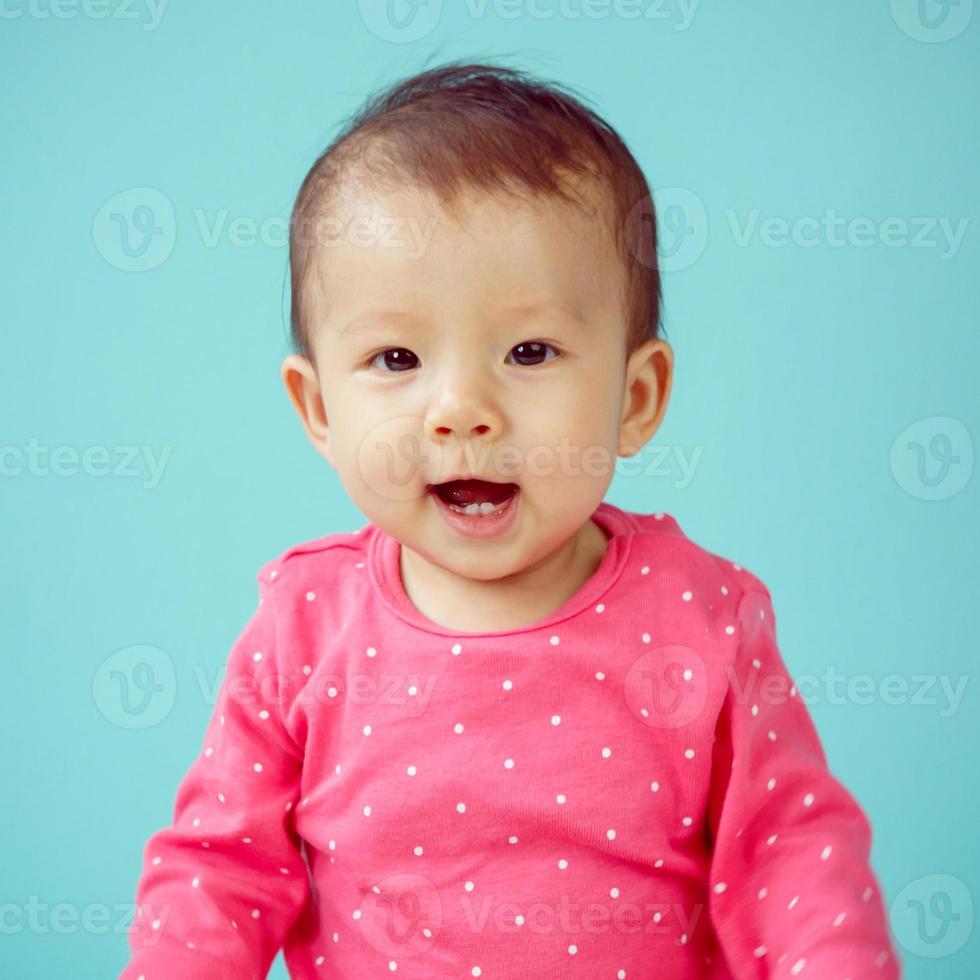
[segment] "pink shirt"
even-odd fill
[[[198,753],[177,790],[173,824],[154,833],[146,844],[125,980],[181,980],[264,977],[281,947],[292,978],[552,978],[786,978],[892,980],[901,974],[870,859],[871,829],[862,808],[829,771],[815,728],[778,651],[770,593],[754,574],[690,541],[670,515],[631,513],[603,501],[593,517],[611,537],[596,573],[559,609],[533,626],[482,633],[458,633],[429,621],[412,604],[400,583],[398,542],[373,524],[294,546],[259,569],[259,606],[232,647],[215,709]]]

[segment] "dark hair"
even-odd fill
[[[660,277],[656,259],[656,222],[650,190],[641,168],[614,129],[564,88],[533,79],[526,73],[497,65],[450,62],[412,76],[369,98],[310,168],[298,192],[290,222],[291,314],[292,343],[297,352],[310,357],[309,322],[304,314],[303,293],[309,271],[313,241],[297,231],[315,222],[322,209],[329,209],[349,176],[392,187],[412,183],[435,192],[441,204],[451,211],[461,188],[521,190],[552,195],[582,205],[566,177],[583,177],[599,184],[606,196],[605,221],[626,268],[627,352],[660,333],[662,304]]]

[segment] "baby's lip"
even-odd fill
[[[431,483],[427,484],[427,489],[431,490],[447,483],[459,481],[479,481],[487,483],[493,483],[502,486],[513,486],[519,489],[519,485],[513,482],[490,478],[477,474],[460,472],[452,475],[437,483]]]

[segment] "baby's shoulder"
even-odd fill
[[[670,578],[678,578],[696,585],[707,586],[736,602],[747,593],[759,592],[769,596],[769,590],[761,578],[742,564],[707,547],[687,534],[674,516],[664,512],[646,514],[632,513],[638,531],[634,532],[632,549],[642,568],[656,568],[671,573]]]
[[[312,602],[308,597],[320,594],[325,598],[347,579],[351,569],[363,569],[366,565],[372,525],[368,524],[351,532],[333,532],[323,536],[291,545],[261,565],[256,574],[262,592],[273,590],[278,598],[288,593]]]

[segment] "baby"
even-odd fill
[[[674,357],[660,330],[660,290],[651,194],[638,164],[613,129],[567,91],[499,66],[450,63],[422,73],[373,98],[315,163],[300,188],[290,229],[293,352],[282,362],[282,378],[307,435],[370,523],[290,547],[258,570],[259,604],[236,641],[202,747],[177,790],[173,822],[147,841],[125,980],[264,978],[280,948],[293,978],[630,978],[894,979],[901,975],[870,857],[871,830],[864,811],[829,769],[813,723],[779,653],[770,592],[752,572],[693,543],[668,513],[633,513],[604,501],[618,457],[636,455],[656,433],[670,396]]]

